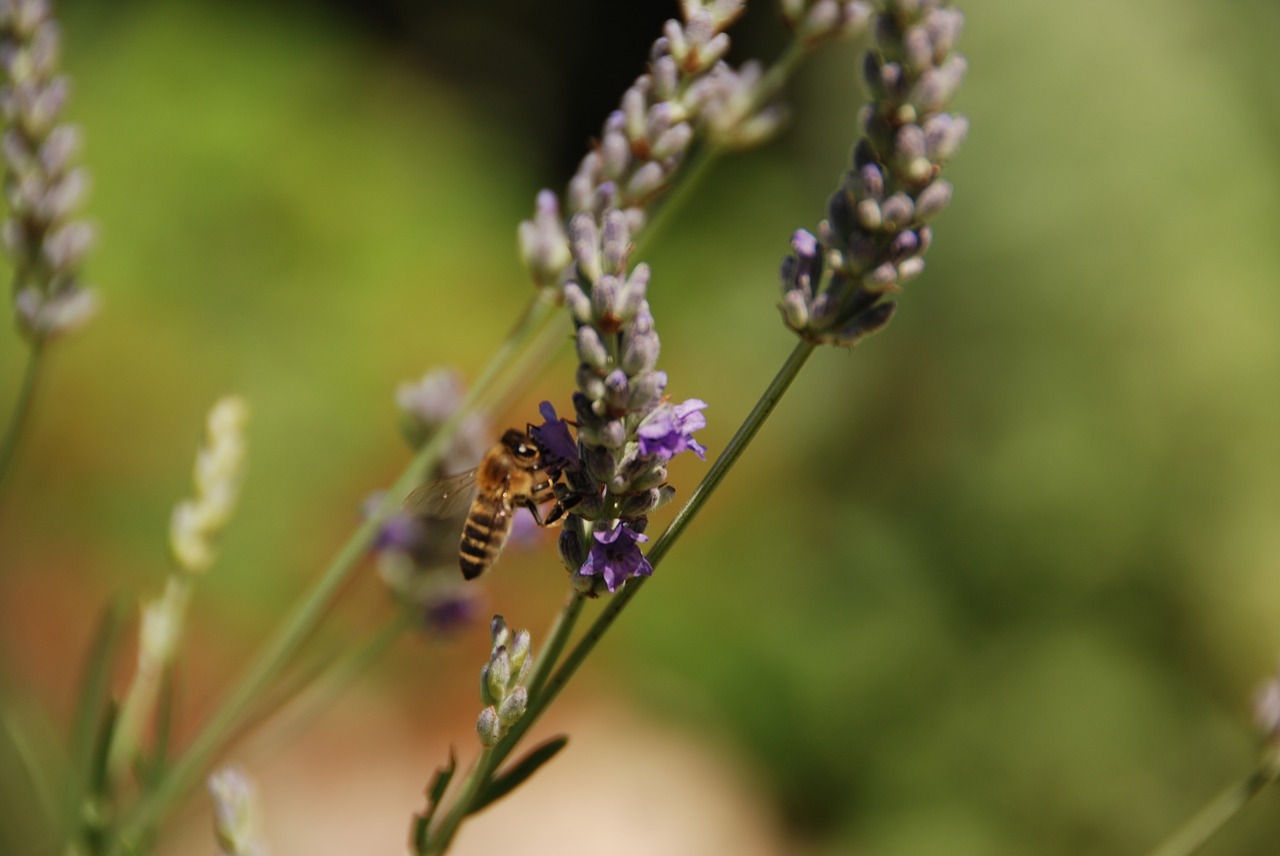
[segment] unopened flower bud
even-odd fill
[[[487,747],[494,747],[505,734],[497,711],[494,706],[487,706],[481,712],[477,721],[476,728],[481,744]]]

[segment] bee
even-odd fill
[[[555,489],[556,479],[549,475],[541,451],[528,432],[509,428],[474,469],[428,482],[415,489],[403,502],[404,509],[414,515],[435,518],[453,517],[469,506],[459,545],[459,567],[468,581],[480,576],[496,561],[511,531],[514,514],[520,507],[528,508],[539,526],[549,526],[564,514],[565,507],[558,499]],[[558,503],[545,520],[538,507],[554,500]]]

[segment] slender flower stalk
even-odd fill
[[[1151,856],[1189,856],[1199,851],[1231,820],[1235,817],[1261,792],[1280,778],[1280,669],[1255,691],[1253,702],[1254,720],[1263,742],[1258,764],[1248,775],[1225,789],[1207,803],[1168,838],[1151,852]]]
[[[215,539],[229,522],[238,498],[247,452],[244,433],[249,411],[243,399],[232,395],[218,401],[208,415],[205,440],[198,451],[193,476],[195,496],[176,505],[171,519],[170,544],[174,567],[161,596],[143,604],[136,671],[121,707],[108,754],[108,774],[114,788],[119,785],[142,749],[143,734],[154,712],[164,674],[169,667],[180,643],[188,603],[195,581],[215,560]]]

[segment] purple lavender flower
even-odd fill
[[[697,399],[689,399],[678,405],[662,404],[649,414],[637,429],[641,455],[653,455],[665,461],[686,450],[692,450],[704,461],[706,449],[692,437],[692,433],[705,427],[707,421],[700,411],[707,407],[707,403]]]
[[[625,522],[620,522],[614,528],[602,531],[597,529],[593,534],[595,541],[578,573],[584,576],[601,576],[609,591],[613,592],[629,578],[634,577],[651,576],[653,568],[636,544],[649,540],[646,535],[632,530]]]
[[[581,465],[577,443],[569,430],[568,423],[564,420],[559,418],[553,406],[544,400],[539,406],[539,410],[544,419],[544,425],[532,427],[531,434],[541,451],[549,473],[554,476],[565,470],[574,471]]]
[[[425,597],[422,606],[422,613],[425,626],[428,632],[443,636],[450,636],[475,623],[486,611],[484,602],[479,593],[483,590],[474,586],[453,585],[448,587],[443,587]],[[455,580],[454,576],[451,572],[448,579]]]

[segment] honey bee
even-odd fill
[[[413,491],[405,500],[403,506],[409,513],[424,517],[445,518],[454,516],[469,506],[459,546],[459,567],[467,580],[480,576],[496,561],[512,528],[514,513],[521,507],[529,509],[539,526],[549,526],[564,513],[565,507],[557,498],[554,479],[549,475],[541,452],[529,433],[509,428],[474,469],[428,482]],[[541,516],[537,506],[553,501],[558,503],[546,519]]]

